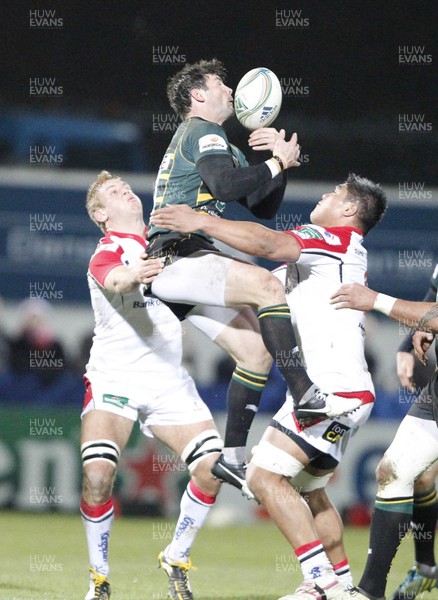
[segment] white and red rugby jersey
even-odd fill
[[[374,388],[364,355],[364,312],[348,309],[336,310],[329,302],[331,295],[344,283],[366,283],[367,271],[367,251],[362,245],[363,237],[361,232],[357,229],[346,227],[324,227],[313,225],[304,225],[286,233],[293,235],[302,247],[301,256],[297,262],[281,266],[276,272],[285,285],[287,301],[290,307],[298,341],[310,378],[326,392],[335,392],[368,391],[374,395]]]
[[[152,377],[158,390],[170,368],[175,375],[188,376],[186,369],[181,366],[182,356],[182,347],[181,326],[179,321],[168,307],[157,298],[143,295],[144,286],[140,286],[134,291],[128,294],[113,293],[104,289],[103,285],[108,272],[117,266],[133,264],[146,249],[146,241],[140,236],[109,231],[100,241],[94,254],[91,258],[87,275],[95,321],[94,335],[89,362],[86,367],[87,373],[98,371],[116,379],[136,374],[141,378],[147,378],[150,389]]]

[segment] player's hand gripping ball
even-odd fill
[[[242,125],[248,129],[253,130],[262,127],[268,127],[275,119],[278,115],[281,107],[282,99],[282,92],[281,85],[276,75],[270,70],[264,67],[260,67],[251,70],[244,75],[238,84],[234,96],[234,107],[236,116]]]

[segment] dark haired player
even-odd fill
[[[324,194],[309,216],[312,223],[289,231],[274,231],[256,223],[219,220],[185,206],[165,207],[150,216],[156,224],[187,233],[200,230],[241,251],[249,254],[287,263],[275,271],[284,284],[300,349],[310,376],[316,384],[334,394],[360,398],[363,404],[353,414],[330,420],[315,419],[303,425],[295,418],[292,397],[288,396],[253,452],[247,475],[248,486],[266,509],[292,547],[300,563],[304,580],[294,594],[285,596],[283,600],[332,600],[345,598],[345,587],[353,584],[342,542],[342,524],[325,491],[325,487],[342,457],[350,438],[368,418],[374,401],[374,388],[364,355],[364,315],[353,311],[335,311],[329,299],[341,282],[365,282],[367,270],[367,253],[362,244],[363,238],[381,219],[386,209],[386,197],[380,186],[362,177],[350,174],[345,182],[335,187],[334,191]],[[309,506],[302,502],[300,495],[305,496]]]
[[[250,134],[249,143],[255,150],[271,150],[272,158],[250,167],[242,152],[229,142],[222,124],[234,114],[232,89],[224,84],[225,70],[220,61],[212,60],[187,65],[170,79],[167,90],[171,106],[183,120],[165,153],[158,172],[154,194],[154,210],[170,205],[185,204],[204,214],[220,217],[228,202],[237,201],[259,218],[273,218],[283,198],[286,182],[286,169],[299,166],[299,147],[296,134],[286,142],[284,130],[260,129]],[[164,301],[257,309],[258,322],[247,324],[260,332],[266,347],[273,359],[288,356],[296,343],[282,283],[268,271],[220,252],[214,245],[211,236],[201,232],[183,235],[153,223],[148,230],[150,256],[167,256],[168,265],[152,285],[152,292]],[[267,372],[241,373],[237,364],[232,383],[232,394],[228,399],[228,418],[224,451],[213,471],[216,476],[233,483],[233,471],[241,469],[247,434],[259,402],[263,386],[254,387],[254,383],[266,381]],[[358,398],[343,398],[323,393],[312,382],[298,360],[276,362],[294,398],[296,415],[300,419],[316,417],[329,418],[350,412],[361,404]],[[230,422],[233,430],[240,429],[235,436],[230,435]]]

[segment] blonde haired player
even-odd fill
[[[105,233],[90,261],[88,279],[95,318],[94,338],[85,375],[86,391],[82,415],[81,448],[83,467],[83,483],[81,511],[88,547],[90,570],[90,582],[86,600],[109,600],[111,592],[109,578],[109,542],[114,513],[112,489],[119,459],[137,420],[144,435],[156,437],[182,458],[188,467],[191,478],[181,500],[181,510],[172,541],[160,555],[159,562],[169,578],[169,595],[176,600],[189,600],[193,598],[188,578],[191,546],[215,501],[220,484],[211,474],[211,468],[219,455],[223,444],[209,410],[199,396],[193,381],[182,365],[182,344],[180,323],[171,310],[156,298],[144,295],[145,288],[163,270],[162,259],[147,260],[142,204],[126,182],[104,171],[92,185],[87,198],[87,208],[92,219]]]

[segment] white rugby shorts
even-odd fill
[[[86,373],[84,378],[86,390],[83,409],[81,417],[93,410],[101,410],[139,422],[141,431],[148,437],[153,437],[148,426],[184,425],[207,421],[213,418],[209,409],[199,395],[193,380],[189,375],[182,377],[171,376],[162,381],[162,386],[159,392],[155,386],[148,388],[147,383],[147,378],[142,374],[136,378],[133,374],[128,374],[122,379],[113,379],[106,374],[96,372]]]
[[[373,406],[373,402],[367,402],[361,406],[351,414],[334,419],[327,419],[316,421],[315,423],[305,427],[300,426],[293,413],[293,401],[289,392],[284,403],[272,419],[279,423],[282,427],[296,435],[316,449],[325,454],[329,455],[339,462],[343,456],[349,440],[357,432],[358,428],[366,422],[371,412]],[[359,397],[365,394],[365,399],[373,397],[371,393],[361,393],[356,396]]]

